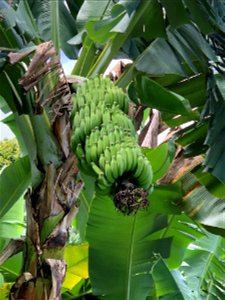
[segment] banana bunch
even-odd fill
[[[95,177],[98,190],[103,194],[109,194],[120,190],[121,183],[127,180],[135,187],[144,189],[145,191],[149,191],[152,181],[152,169],[150,163],[142,153],[141,149],[138,144],[138,140],[132,120],[127,116],[129,107],[127,95],[119,88],[114,85],[109,79],[101,77],[96,77],[87,81],[78,87],[77,93],[73,95],[73,109],[71,117],[73,126],[71,142],[72,142],[72,148],[78,159],[79,167],[82,171]],[[122,209],[129,214],[132,210],[129,204],[129,210]],[[133,190],[131,195],[138,195]]]

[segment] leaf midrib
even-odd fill
[[[132,273],[133,254],[134,249],[135,233],[136,217],[137,219],[136,215],[133,219],[131,229],[131,236],[129,245],[128,250],[128,265],[127,274],[126,291],[126,296],[125,300],[129,300],[130,298],[131,279]]]

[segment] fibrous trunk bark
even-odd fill
[[[67,240],[70,225],[77,212],[76,199],[82,186],[81,182],[75,185],[75,177],[77,173],[76,161],[74,156],[70,156],[62,166],[57,171],[51,163],[47,168],[44,181],[36,190],[27,192],[26,197],[27,229],[24,252],[24,260],[23,271],[11,289],[10,299],[39,300],[55,300],[60,299],[60,294],[66,271],[66,263],[63,257],[63,251]]]
[[[31,161],[42,174],[44,178],[38,187],[29,190],[25,195],[26,207],[27,230],[24,242],[24,262],[21,274],[12,287],[10,294],[10,300],[60,300],[61,287],[66,273],[66,263],[63,257],[63,252],[68,238],[69,228],[77,212],[76,200],[82,187],[82,182],[74,184],[78,170],[75,156],[70,153],[70,126],[71,96],[70,89],[58,56],[51,41],[39,45],[23,76],[19,81],[30,105],[29,117],[35,139],[37,156],[35,158],[31,157]],[[10,58],[15,63],[21,59],[20,53],[13,53]]]

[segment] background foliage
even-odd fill
[[[7,166],[19,158],[19,154],[20,152],[18,144],[16,139],[10,139],[12,140],[5,139],[2,141],[0,141],[0,169],[1,169],[5,166]]]

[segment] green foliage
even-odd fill
[[[137,213],[137,215],[125,217],[116,211],[110,198],[96,194],[90,209],[90,216],[87,229],[87,237],[90,247],[90,259],[89,263],[90,275],[94,293],[98,295],[104,294],[106,299],[145,299],[150,292],[152,292],[151,281],[149,273],[155,262],[154,253],[158,253],[167,261],[167,265],[171,268],[176,268],[182,262],[187,246],[194,240],[203,236],[203,234],[197,226],[185,215],[172,215],[160,214],[156,202],[160,202],[159,193],[152,192],[150,199],[152,206],[145,211]],[[167,195],[167,201],[179,199],[179,187],[174,187],[173,191]],[[107,213],[107,218],[103,217]],[[106,275],[110,273],[110,278]]]
[[[10,140],[6,139],[2,140],[4,141],[0,141],[0,169],[2,169],[4,167],[9,165],[19,158],[20,152],[19,146],[17,141],[15,138]]]
[[[71,290],[83,279],[85,279],[89,278],[88,265],[88,245],[86,242],[85,244],[77,245],[71,245],[67,246],[65,250],[64,257],[67,263],[67,271],[65,280],[63,286],[64,289]],[[76,257],[74,257],[74,253],[76,253]]]
[[[179,114],[184,115],[189,115],[191,119],[197,116],[191,111],[191,107],[189,101],[183,97],[179,95],[169,91],[164,88],[159,84],[145,76],[137,77],[137,82],[136,86],[138,98],[141,99],[141,104],[150,107],[158,109],[159,111],[169,113],[175,115]]]
[[[35,188],[42,182],[43,166],[52,162],[55,166],[61,165],[62,153],[47,108],[42,109],[48,113],[34,116],[35,96],[27,94],[18,83],[25,71],[21,65],[28,65],[33,52],[42,41],[52,39],[57,50],[62,49],[70,58],[75,58],[80,49],[80,54],[72,74],[90,78],[103,73],[113,57],[127,57],[134,60],[115,84],[128,92],[131,100],[145,108],[159,110],[163,122],[177,131],[172,140],[152,149],[143,149],[144,154],[152,164],[154,188],[149,197],[150,209],[125,217],[114,208],[110,197],[99,195],[95,190],[95,178],[81,173],[85,186],[79,198],[80,210],[73,224],[77,237],[69,241],[89,241],[89,257],[87,253],[88,245],[71,245],[66,248],[65,257],[68,262],[68,270],[63,292],[64,299],[81,299],[85,297],[97,297],[122,300],[145,299],[185,299],[196,300],[224,298],[224,208],[224,105],[224,75],[225,5],[223,0],[198,0],[100,1],[70,1],[17,1],[11,6],[5,1],[0,1],[0,15],[5,17],[0,22],[0,46],[4,48],[0,53],[0,84],[5,88],[1,90],[0,107],[6,112],[12,112],[5,122],[12,128],[19,142],[24,157],[6,168],[0,179],[4,190],[1,200],[3,233],[7,230],[13,235],[12,227],[16,224],[16,234],[21,232],[21,224],[12,213],[7,217],[7,211],[24,192],[30,184]],[[176,144],[180,147],[186,157],[193,158],[199,154],[206,159],[203,163],[181,178],[178,182],[162,185],[159,181],[167,174],[175,160]],[[42,234],[43,240],[50,234],[54,226],[60,222],[60,215],[47,219]],[[11,65],[9,53],[20,49],[22,63]],[[13,263],[9,260],[9,280],[16,280],[18,268],[13,275]],[[74,127],[75,132],[85,119],[80,118],[78,126]],[[180,130],[187,121],[192,121],[191,125]],[[2,233],[1,246],[7,242]],[[218,235],[206,233],[203,227]],[[14,257],[19,267],[21,258]],[[89,275],[87,271],[87,258],[89,263]]]
[[[26,157],[21,158],[13,163],[3,170],[3,171],[0,175],[0,184],[1,188],[0,203],[0,217],[4,216],[4,215],[14,204],[25,192],[29,186],[31,182],[31,177],[30,162],[28,156],[24,156]]]
[[[225,239],[211,234],[207,233],[203,239],[199,240],[192,244],[187,251],[185,257],[183,265],[179,268],[182,273],[184,278],[187,283],[190,290],[192,290],[195,296],[195,299],[202,300],[207,298],[212,299],[215,297],[220,300],[224,298],[225,289],[224,286],[225,280],[224,275],[225,271],[224,254]]]
[[[36,25],[42,39],[46,41],[53,40],[55,48],[59,51],[61,49],[65,52],[67,56],[74,60],[77,56],[78,50],[67,43],[69,39],[73,37],[77,33],[73,16],[72,16],[70,11],[63,1],[57,1],[39,0],[41,1],[28,0],[27,2],[33,16],[36,20]],[[24,3],[21,0],[20,3]]]
[[[195,121],[193,125],[180,131],[177,135],[175,141],[183,147],[185,155],[191,157],[200,154],[204,154],[207,148],[204,144],[208,129],[208,121],[201,118],[207,95],[206,87],[209,61],[217,62],[217,58],[211,46],[206,40],[204,34],[216,30],[221,30],[220,24],[222,15],[216,13],[218,9],[213,5],[213,13],[208,17],[208,1],[200,1],[195,6],[188,1],[176,1],[176,13],[173,6],[167,1],[160,2],[165,6],[166,21],[170,24],[167,29],[159,17],[156,27],[152,15],[148,13],[150,26],[146,30],[129,32],[130,24],[140,17],[139,26],[144,26],[144,16],[149,7],[154,8],[155,15],[160,16],[161,6],[153,6],[154,1],[140,3],[139,8],[129,7],[130,16],[123,15],[126,5],[119,10],[120,1],[114,8],[117,14],[110,13],[110,6],[105,10],[106,14],[102,20],[98,21],[100,9],[97,14],[97,20],[84,22],[82,29],[86,31],[85,48],[81,53],[81,58],[74,70],[74,74],[91,76],[103,72],[111,57],[116,55],[120,44],[120,52],[124,51],[130,57],[135,59],[130,68],[122,75],[117,84],[125,89],[129,84],[129,95],[143,105],[160,110],[163,120],[171,127],[176,127],[190,121]],[[129,278],[124,274],[131,274],[135,267],[136,243],[134,243],[134,257],[124,252],[123,257],[130,258],[130,271],[123,273],[126,261],[122,261],[119,256],[132,239],[123,222],[131,222],[131,219],[125,220],[119,220],[115,213],[103,202],[103,197],[96,197],[90,208],[90,216],[87,229],[87,237],[90,244],[90,276],[94,293],[105,295],[106,299],[114,299],[116,294],[116,299],[138,299],[146,298],[149,292],[149,300],[158,297],[167,299],[171,297],[179,299],[196,299],[196,295],[191,291],[181,272],[170,270],[177,267],[182,263],[187,247],[194,238],[199,239],[202,235],[197,224],[179,216],[176,203],[180,203],[182,197],[179,185],[188,193],[189,189],[183,179],[177,186],[155,186],[150,198],[150,210],[159,212],[167,221],[164,228],[160,232],[162,238],[171,237],[174,241],[166,246],[166,250],[170,249],[170,254],[166,261],[159,260],[152,272],[152,279],[146,277],[144,260],[139,259],[143,264],[143,273],[138,273],[144,280],[134,287],[139,287],[138,291],[133,292],[131,297],[125,283],[129,282],[132,290],[134,280],[138,280],[138,275]],[[185,199],[185,210],[196,211],[197,215],[189,215],[210,227],[221,225],[224,203],[223,199],[215,199],[213,204],[203,187],[196,190]],[[154,174],[154,182],[160,179],[167,171],[174,157],[172,151],[163,147],[143,151],[152,163]],[[102,52],[96,52],[97,59],[92,56],[95,43],[104,43]],[[88,0],[81,9],[83,16],[88,12]],[[158,239],[157,231],[151,240],[153,244]],[[216,187],[216,193],[223,193],[223,187]],[[104,31],[103,25],[110,26],[110,32]],[[99,40],[97,33],[104,32],[101,36],[105,40]],[[124,46],[124,37],[127,32],[128,39]],[[114,268],[124,265],[117,273]],[[99,259],[104,260],[103,266],[98,263]],[[145,283],[150,288],[147,294]],[[159,246],[158,253],[165,248]],[[90,66],[90,70],[86,69],[88,61]],[[148,229],[152,219],[149,216]],[[151,264],[152,260],[148,257],[147,261]],[[144,38],[144,42],[140,41],[139,37]],[[140,238],[139,244],[145,240]],[[144,229],[144,224],[138,232]],[[132,39],[133,32],[136,39]],[[220,10],[223,5],[220,1]],[[109,272],[110,278],[106,279]],[[115,48],[113,43],[118,44]],[[148,245],[146,241],[146,250]],[[212,186],[208,187],[213,190]]]
[[[90,247],[90,275],[94,293],[98,295],[105,295],[105,299],[142,299],[147,297],[151,284],[151,280],[148,274],[151,268],[152,253],[160,251],[162,256],[169,257],[169,250],[172,239],[168,237],[160,239],[154,236],[158,231],[166,226],[166,219],[153,213],[149,210],[145,212],[139,212],[138,215],[125,217],[116,211],[110,198],[100,196],[96,195],[91,208],[87,231],[87,236]],[[103,216],[107,213],[107,219]],[[148,222],[148,226],[144,225]]]
[[[175,154],[175,145],[172,143],[163,143],[157,147],[149,149],[150,148],[142,148],[142,150],[145,155],[151,163],[153,172],[153,182],[155,182],[155,183],[166,174],[174,158]]]
[[[183,198],[183,202],[184,210],[194,219],[200,222],[209,228],[214,227],[214,232],[225,236],[224,210],[225,210],[224,185],[220,185],[218,190],[218,183],[216,180],[212,181],[214,189],[213,193],[218,195],[216,196],[210,193],[205,186],[198,186],[198,179],[197,170],[193,170],[193,174],[191,173],[186,174],[182,179],[182,183],[184,194]],[[220,196],[217,194],[221,194],[221,198]],[[193,175],[197,175],[196,177]]]
[[[14,205],[7,211],[5,215],[0,217],[0,252],[9,244],[10,239],[14,239],[14,240],[19,238],[24,234],[25,230],[25,222],[24,200],[21,196],[18,201],[16,201]],[[3,277],[3,282],[11,282],[15,281],[19,274],[22,266],[22,253],[18,253],[20,254],[15,255],[7,260],[7,261],[0,265],[0,273]],[[9,291],[6,286],[3,286],[0,292],[1,296],[4,290],[7,294]]]
[[[194,293],[194,291],[190,289],[186,282],[184,276],[183,278],[182,273],[177,270],[173,270],[171,271],[163,260],[159,255],[152,269],[151,273],[154,280],[155,287],[156,291],[156,297],[159,299],[173,299],[173,298],[177,300],[196,300]]]

